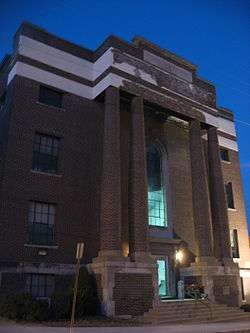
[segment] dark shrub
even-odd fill
[[[21,320],[38,321],[46,320],[48,317],[48,303],[45,301],[37,300],[33,299],[31,295],[27,293],[23,293],[19,294],[16,294],[3,296],[0,302],[0,316],[11,319]]]
[[[72,298],[68,290],[63,293],[61,292],[54,293],[51,298],[51,317],[54,319],[68,319],[70,318],[71,304],[72,304],[71,301]]]
[[[78,287],[77,301],[76,308],[76,315],[79,319],[86,315],[95,315],[99,314],[99,303],[97,294],[97,290],[95,281],[94,276],[88,273],[87,269],[83,267],[80,271]],[[71,291],[72,297],[73,299],[73,284],[71,287]]]
[[[250,304],[245,304],[240,307],[246,312],[250,312]]]
[[[86,315],[95,315],[99,314],[99,304],[98,300],[96,287],[95,280],[93,276],[89,274],[86,268],[81,268],[80,271],[78,285],[78,290],[76,308],[76,318],[82,318]],[[74,279],[72,279],[72,283],[70,284],[69,288],[62,292],[56,292],[52,295],[51,302],[51,316],[55,319],[70,319],[71,313],[73,296],[74,288]]]

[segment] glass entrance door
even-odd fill
[[[158,278],[159,296],[162,297],[167,296],[168,294],[168,271],[167,260],[163,259],[159,259],[157,260],[158,270]]]

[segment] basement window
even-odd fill
[[[34,298],[50,298],[54,290],[54,277],[53,275],[45,274],[28,274],[26,281],[26,291],[31,294]]]
[[[62,103],[63,93],[58,91],[44,86],[40,86],[39,97],[39,102],[44,104],[54,106],[60,108],[62,108]]]

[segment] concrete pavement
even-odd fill
[[[232,333],[250,333],[250,321],[244,321],[240,322],[215,323],[203,324],[177,325],[160,326],[154,327],[150,326],[144,327],[85,327],[74,328],[73,333],[219,333],[223,332]],[[7,323],[0,326],[0,333],[69,333],[69,328],[61,327],[30,326],[24,326],[13,324],[12,326]]]

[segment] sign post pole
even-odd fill
[[[70,333],[73,332],[73,329],[75,321],[75,312],[77,296],[78,282],[79,278],[80,266],[80,259],[82,258],[84,250],[84,243],[77,243],[76,258],[77,262],[76,263],[76,272],[75,277],[74,292],[72,306],[71,318],[70,327]]]

